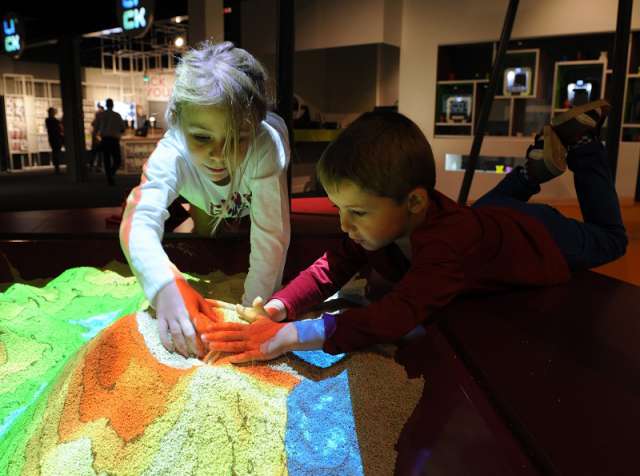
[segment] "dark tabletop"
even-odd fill
[[[583,272],[575,275],[572,281],[562,286],[516,291],[505,294],[461,299],[451,305],[439,315],[438,326],[519,439],[545,473],[575,475],[604,475],[637,474],[637,433],[640,426],[640,288],[593,272]]]

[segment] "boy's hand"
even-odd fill
[[[202,357],[205,353],[205,348],[196,333],[201,334],[209,330],[210,325],[221,320],[208,302],[183,279],[177,279],[164,286],[158,293],[156,299],[156,312],[158,320],[160,339],[164,347],[171,352],[176,351],[185,357],[194,356]]]
[[[253,361],[271,360],[293,349],[297,342],[297,333],[293,323],[276,323],[267,317],[261,316],[250,324],[232,323],[217,323],[210,326],[211,331],[202,335],[203,341],[212,352],[234,353],[219,360],[217,364],[230,363],[239,363]]]
[[[271,300],[265,306],[263,299],[259,296],[254,299],[251,307],[246,307],[239,304],[236,305],[235,309],[239,317],[249,323],[251,323],[261,318],[266,318],[276,322],[280,322],[286,318],[286,310],[283,303],[278,300]]]

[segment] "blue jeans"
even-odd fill
[[[537,219],[544,224],[566,259],[571,270],[581,270],[601,265],[614,260],[625,254],[627,243],[627,236],[622,220],[618,199],[607,158],[606,152],[601,143],[594,141],[571,150],[567,156],[567,165],[574,175],[574,184],[582,213],[584,222],[566,217],[549,205],[527,203],[529,198],[540,191],[540,185],[530,183],[522,173],[521,167],[517,167],[510,173],[494,188],[474,203],[473,207],[490,206],[497,206],[513,208]]]

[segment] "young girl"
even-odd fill
[[[191,204],[209,215],[212,236],[223,222],[249,216],[251,223],[249,269],[244,286],[243,304],[251,304],[257,296],[269,296],[280,286],[290,233],[286,171],[290,154],[286,124],[280,117],[268,111],[269,103],[265,87],[266,74],[261,64],[247,52],[228,42],[218,43],[205,42],[184,55],[176,70],[176,80],[166,113],[169,128],[144,166],[140,184],[129,195],[120,230],[121,246],[149,301],[156,310],[161,340],[166,349],[185,355],[202,355],[202,346],[196,338],[192,322],[202,314],[213,316],[211,309],[201,296],[189,286],[162,249],[163,224],[169,215],[167,208],[180,194]]]

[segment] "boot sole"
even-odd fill
[[[551,119],[551,126],[558,126],[582,114],[587,111],[598,108],[609,109],[610,105],[605,99],[601,99],[576,107],[574,107],[556,116]],[[602,115],[603,119],[607,115]]]
[[[590,132],[597,133],[600,127],[606,118],[610,105],[606,100],[600,99],[571,109],[551,119],[551,126],[565,146],[570,145],[582,136]],[[599,108],[601,109],[600,118],[596,120],[583,113]]]
[[[565,172],[567,168],[566,157],[566,150],[560,139],[551,126],[548,125],[543,128],[544,141],[543,158],[548,170],[554,175],[560,175]]]

